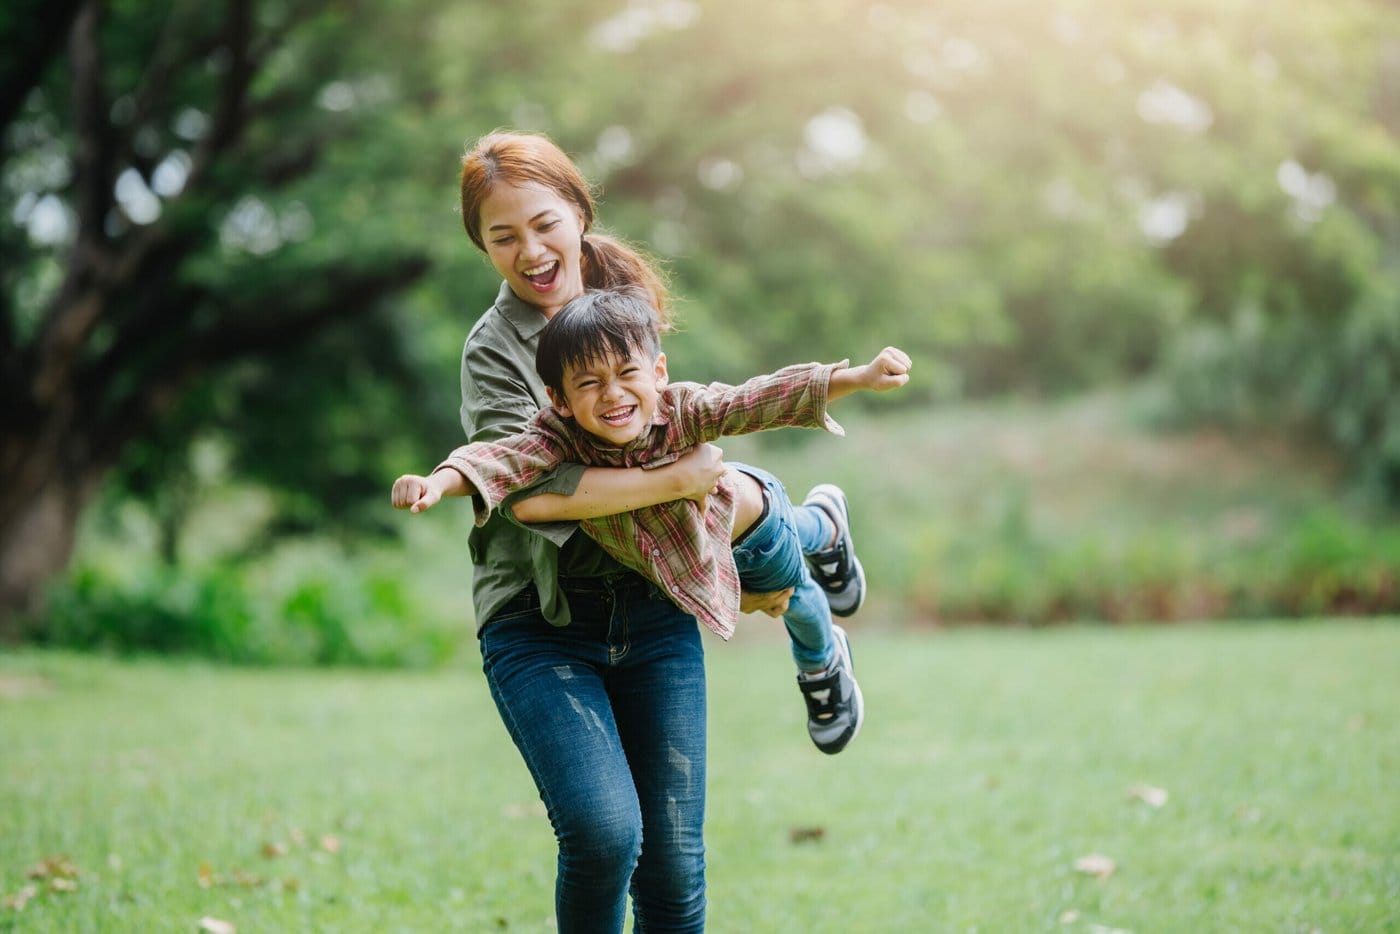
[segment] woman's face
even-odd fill
[[[584,291],[581,266],[582,215],[578,207],[548,187],[532,183],[517,186],[498,184],[482,202],[480,209],[480,228],[490,262],[518,298],[538,308],[548,318]]]

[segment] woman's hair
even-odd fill
[[[534,184],[546,187],[577,207],[582,217],[582,271],[585,289],[635,288],[646,293],[656,314],[658,327],[664,331],[671,330],[668,287],[656,262],[636,248],[616,238],[591,232],[597,210],[589,186],[573,162],[558,146],[544,135],[498,130],[479,138],[463,155],[460,181],[461,213],[466,233],[479,250],[487,252],[480,228],[480,207],[497,183],[515,186]]]
[[[536,369],[543,382],[557,393],[564,394],[564,373],[566,369],[588,365],[612,356],[626,358],[635,352],[654,362],[661,351],[656,312],[646,293],[636,288],[589,291],[571,301],[551,319],[541,333],[536,355]]]

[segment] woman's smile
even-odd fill
[[[493,266],[520,299],[537,308],[548,318],[583,291],[581,267],[582,217],[577,207],[559,196],[554,190],[538,184],[528,183],[517,186],[498,184],[482,201],[479,214],[487,254]]]
[[[548,291],[553,287],[560,265],[558,260],[551,260],[532,267],[523,271],[522,275],[539,291]]]

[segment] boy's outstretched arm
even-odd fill
[[[417,475],[403,475],[396,480],[392,489],[392,502],[394,507],[417,513],[432,507],[444,496],[459,496],[474,495],[476,490],[459,471],[451,469],[441,469],[426,477]]]
[[[835,370],[831,375],[828,391],[828,400],[833,401],[863,389],[881,392],[901,387],[908,382],[911,359],[907,354],[895,347],[885,347],[869,364]]]

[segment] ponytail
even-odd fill
[[[594,233],[584,234],[582,249],[584,260],[582,272],[585,288],[611,290],[632,288],[641,290],[650,300],[656,311],[658,331],[665,333],[674,330],[667,282],[658,262],[638,249],[612,236]]]

